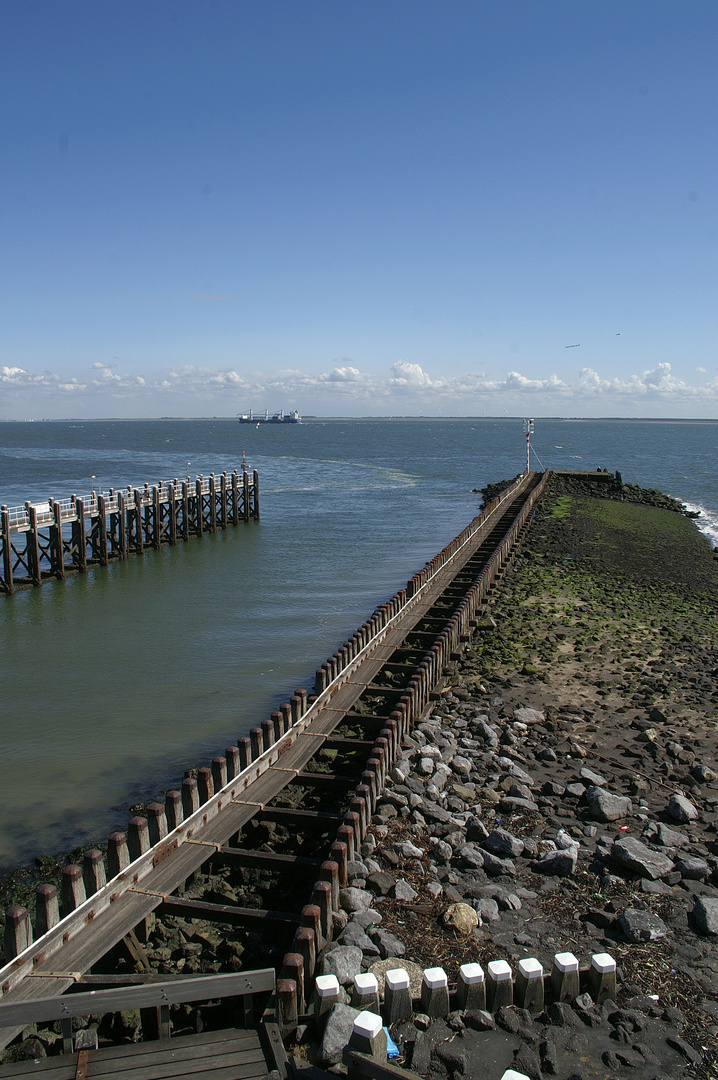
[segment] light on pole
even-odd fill
[[[523,423],[526,442],[526,473],[530,473],[530,439],[535,429],[535,424],[534,419],[524,419]]]

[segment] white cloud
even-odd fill
[[[444,415],[499,414],[580,415],[715,416],[718,411],[718,377],[700,380],[705,371],[696,368],[694,383],[674,374],[668,362],[622,377],[603,375],[592,367],[583,367],[573,379],[553,373],[538,378],[513,369],[501,377],[474,370],[455,375],[433,375],[419,364],[404,359],[395,361],[383,374],[364,371],[356,361],[343,357],[318,374],[291,367],[267,373],[196,365],[180,365],[156,374],[137,375],[118,369],[117,363],[92,362],[88,378],[61,376],[51,372],[34,373],[14,364],[0,367],[0,387],[5,401],[13,401],[17,415],[48,414],[48,401],[54,415],[114,415],[230,415],[246,408],[298,407],[303,412],[344,415],[439,413]]]

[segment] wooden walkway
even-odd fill
[[[0,972],[3,1005],[61,995],[135,927],[157,909],[184,903],[172,894],[218,852],[300,774],[364,694],[400,695],[408,719],[419,717],[443,665],[469,629],[469,621],[517,535],[543,485],[531,474],[517,483],[481,515],[385,605],[317,672],[316,697],[308,702],[303,691],[239,744],[235,758],[216,758],[217,790],[208,789],[197,807],[174,827],[123,869],[33,944],[29,943]],[[405,690],[398,691],[373,685],[388,660],[410,640],[413,631],[466,567],[468,596],[446,625],[443,616],[436,619],[439,644],[411,649],[427,656]],[[483,546],[490,547],[492,574],[475,583],[472,561]],[[0,1045],[5,1045],[23,1028],[8,1023],[0,1032]],[[344,815],[344,829],[358,828],[356,812]],[[492,530],[502,521],[509,521],[493,547]],[[390,721],[376,717],[376,732]],[[341,815],[326,814],[326,818],[342,823]],[[361,716],[371,730],[372,716]],[[521,513],[511,510],[516,499]]]
[[[0,1067],[0,1076],[4,1078],[39,1076],[47,1080],[162,1080],[257,1080],[263,1080],[275,1066],[267,1058],[257,1030],[226,1029],[193,1036],[180,1036],[168,1042],[155,1041],[123,1046],[110,1047],[7,1065]]]

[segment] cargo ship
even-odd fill
[[[296,424],[301,422],[301,416],[296,409],[285,413],[283,409],[270,416],[267,409],[263,415],[255,415],[251,409],[248,413],[239,414],[239,424],[253,424],[257,425],[264,424]]]

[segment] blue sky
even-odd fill
[[[3,6],[0,37],[1,241],[0,418],[87,416],[233,415],[240,410],[289,407],[324,415],[511,415],[718,416],[717,202],[718,8],[713,0],[543,0],[432,0],[219,0],[25,1]]]

